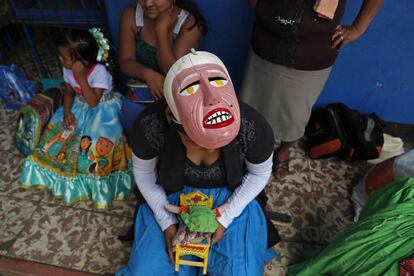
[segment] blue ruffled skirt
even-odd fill
[[[123,135],[120,117],[121,95],[111,92],[102,96],[100,103],[94,109],[88,105],[83,98],[76,96],[71,109],[77,121],[76,128],[70,131],[64,130],[62,125],[63,117],[63,107],[59,108],[51,119],[42,136],[38,145],[29,155],[24,162],[20,180],[24,188],[39,187],[48,188],[56,197],[62,197],[65,202],[70,204],[77,201],[92,198],[98,208],[105,208],[114,200],[122,200],[130,194],[134,184],[131,169],[131,152]]]
[[[211,247],[207,271],[208,275],[243,276],[262,275],[264,265],[277,255],[273,248],[267,249],[267,231],[266,220],[263,212],[256,200],[254,200],[246,206],[241,215],[234,219],[226,230],[222,239]],[[154,275],[158,276],[171,275],[202,275],[201,268],[181,265],[179,272],[175,272],[174,267],[169,259],[164,238],[164,234],[155,219],[153,213],[147,204],[142,204],[136,218],[135,239],[130,258],[128,264],[117,271],[116,275],[120,276],[139,275]],[[232,193],[230,189],[226,187],[215,188],[211,189],[202,189],[185,186],[182,193],[189,193],[193,191],[198,190],[213,197],[213,203],[214,207],[218,207],[226,202]],[[168,197],[169,202],[173,204],[179,205],[179,193],[174,193]]]

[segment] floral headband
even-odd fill
[[[100,62],[107,62],[109,57],[109,50],[110,48],[108,39],[105,38],[100,28],[93,28],[89,29],[89,31],[96,40],[97,43],[99,48],[97,56],[97,61]]]

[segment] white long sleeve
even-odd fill
[[[240,215],[246,206],[264,189],[267,184],[271,174],[272,168],[272,164],[273,153],[267,160],[261,163],[257,164],[250,163],[246,160],[246,164],[247,172],[244,176],[241,185],[235,189],[235,190],[228,200],[229,206],[227,210],[222,213],[218,220],[226,229],[235,218]]]
[[[157,184],[156,183],[156,167],[158,158],[155,158],[147,160],[141,159],[133,154],[132,158],[133,162],[133,171],[136,183],[141,193],[150,207],[154,214],[156,220],[160,226],[163,231],[169,226],[173,224],[177,223],[176,216],[165,209],[165,205],[169,203],[166,196],[164,188]]]

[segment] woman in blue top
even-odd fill
[[[149,88],[154,97],[158,99],[163,97],[163,93],[162,89],[164,81],[164,76],[171,66],[176,60],[189,52],[191,48],[197,48],[202,37],[207,31],[207,27],[204,19],[197,7],[192,0],[139,0],[136,6],[130,6],[125,9],[121,17],[120,34],[120,65],[122,72],[129,76],[145,82]]]

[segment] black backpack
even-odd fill
[[[308,138],[309,154],[312,159],[336,156],[349,160],[366,160],[378,158],[381,152],[384,141],[381,121],[375,113],[365,114],[349,108],[345,104],[339,103],[324,106],[318,109],[313,112],[306,128],[305,134]]]

